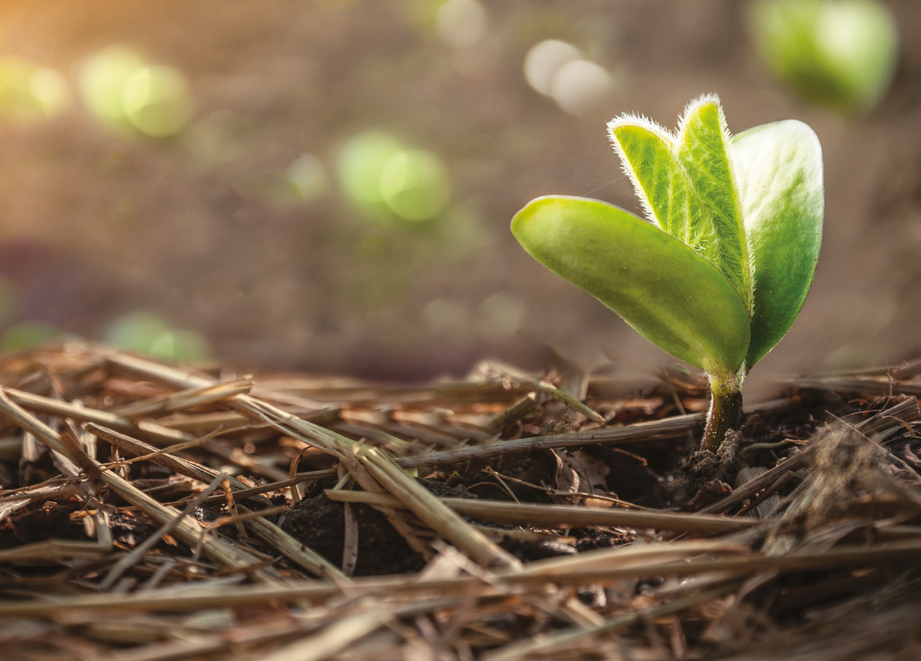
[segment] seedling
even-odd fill
[[[644,118],[625,114],[607,125],[614,147],[642,202],[648,221],[599,200],[564,196],[539,197],[528,204],[512,220],[512,232],[528,253],[554,272],[592,294],[645,337],[674,356],[707,372],[712,395],[702,447],[715,452],[729,429],[739,427],[742,404],[741,386],[746,373],[782,339],[799,313],[812,282],[820,248],[824,202],[821,148],[815,133],[804,123],[792,120],[759,126],[731,138],[718,98],[709,94],[689,103],[675,135]]]

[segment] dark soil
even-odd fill
[[[897,370],[800,380],[744,417],[741,431],[715,455],[698,451],[702,419],[685,413],[706,409],[706,390],[694,375],[663,373],[655,383],[627,384],[602,375],[544,375],[554,384],[581,379],[582,400],[607,422],[599,424],[547,393],[545,385],[491,367],[471,381],[406,388],[335,386],[296,375],[264,378],[246,399],[235,396],[176,412],[159,410],[183,386],[208,382],[211,376],[165,367],[96,347],[76,344],[0,359],[0,406],[4,409],[0,541],[0,640],[23,658],[45,660],[55,647],[94,646],[96,658],[118,648],[147,659],[178,652],[166,631],[182,630],[208,649],[235,650],[242,630],[261,652],[280,649],[291,637],[328,636],[339,623],[375,626],[377,608],[426,615],[391,620],[409,636],[429,636],[446,622],[459,622],[458,638],[473,659],[566,633],[601,651],[613,644],[649,655],[665,640],[676,656],[718,654],[776,660],[777,631],[790,650],[806,650],[819,635],[830,651],[860,630],[863,648],[875,652],[909,650],[916,637],[921,459],[917,399],[921,361],[906,361]],[[421,476],[417,481],[437,497],[465,498],[482,513],[457,525],[481,525],[502,565],[456,553],[465,544],[410,506],[383,513],[370,506],[350,504],[355,528],[347,527],[344,506],[324,494],[338,483],[340,449],[359,441],[379,444],[363,458],[388,453]],[[68,428],[104,418],[135,436],[93,426],[95,460],[128,477],[64,478],[48,449],[62,442],[36,415]],[[305,427],[266,426],[263,415],[278,405],[322,422],[324,432],[304,437]],[[143,554],[132,553],[186,508],[198,522],[172,528]],[[154,411],[140,426],[110,416],[127,403]],[[293,470],[306,487],[298,503],[285,511]],[[306,616],[320,627],[275,635],[278,630]],[[386,657],[365,647],[355,640],[365,658],[401,658],[406,651],[392,645]],[[37,433],[26,461],[20,423]],[[443,595],[414,589],[426,579],[448,587]],[[454,602],[450,586],[467,579],[464,601]],[[177,429],[194,429],[175,450]],[[660,570],[656,556],[680,557]],[[209,482],[222,485],[209,497],[200,492]],[[293,553],[284,532],[295,538],[303,554]],[[690,597],[670,618],[659,614]],[[170,445],[159,452],[140,437]],[[650,619],[616,624],[638,612]],[[316,401],[335,406],[317,413]],[[334,433],[338,446],[322,445]]]
[[[358,531],[358,559],[353,574],[358,576],[396,574],[419,571],[425,566],[425,559],[413,551],[401,535],[394,529],[381,512],[367,505],[352,503],[351,508]],[[345,541],[345,504],[332,501],[321,492],[317,495],[305,498],[293,506],[285,516],[283,530],[322,555],[337,566],[342,566]],[[333,488],[335,481],[326,483],[314,483],[315,487]]]
[[[847,402],[834,395],[803,391],[799,393],[795,405],[778,414],[758,414],[747,416],[741,432],[733,432],[718,454],[697,450],[697,440],[644,443],[642,449],[609,448],[602,445],[573,449],[587,457],[594,457],[608,468],[604,481],[590,487],[625,501],[652,508],[697,511],[731,494],[741,466],[778,463],[800,452],[798,445],[770,447],[787,439],[808,439],[830,415],[859,421],[869,413],[861,402]],[[431,474],[432,479],[419,480],[431,493],[441,496],[536,503],[579,502],[560,494],[551,496],[547,487],[560,481],[553,451],[506,455],[491,461],[445,467]],[[344,504],[327,499],[322,490],[334,487],[335,479],[310,483],[303,499],[286,514],[282,529],[338,566],[342,565],[345,540]],[[358,561],[353,575],[366,576],[419,571],[426,564],[423,556],[415,553],[382,513],[367,505],[355,504],[351,506],[358,529]],[[502,540],[501,546],[525,562],[619,545],[630,539],[621,532],[578,528],[567,531],[572,542]],[[567,411],[548,401],[540,412],[541,430],[548,433],[568,431],[576,427]],[[906,455],[908,463],[919,460],[913,453],[921,450],[921,439],[905,438],[893,444],[894,456]],[[706,396],[695,384],[672,383],[680,394]],[[657,411],[659,415],[671,409],[666,404]],[[563,418],[554,423],[553,409]],[[511,479],[498,480],[496,473]],[[893,467],[903,474],[906,469]]]
[[[50,539],[59,539],[82,540],[88,539],[83,525],[70,519],[69,510],[51,503],[32,512],[28,512],[10,517],[3,528],[0,528],[0,549],[16,547],[25,544],[44,541]]]

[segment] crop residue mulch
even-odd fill
[[[0,358],[0,657],[4,659],[89,659],[147,661],[174,659],[662,659],[715,657],[730,659],[897,659],[921,654],[921,440],[918,436],[921,361],[911,361],[894,370],[790,380],[778,399],[748,407],[742,429],[718,456],[694,453],[707,395],[697,378],[673,373],[640,385],[603,375],[553,374],[538,378],[488,364],[465,381],[414,387],[385,387],[289,374],[239,377],[225,369],[202,371],[164,365],[99,346],[70,343]]]

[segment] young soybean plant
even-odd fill
[[[701,449],[716,451],[730,428],[738,429],[742,408],[741,386],[747,372],[779,342],[798,315],[813,280],[821,243],[824,201],[821,149],[817,136],[806,124],[792,120],[759,126],[731,138],[718,98],[708,94],[689,103],[675,135],[644,118],[625,114],[608,124],[611,139],[646,211],[647,220],[598,200],[564,196],[539,197],[528,204],[512,220],[512,232],[527,252],[549,269],[592,294],[645,337],[680,360],[707,371],[712,395]]]

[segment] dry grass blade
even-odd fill
[[[893,542],[869,547],[841,547],[818,552],[810,551],[794,552],[783,555],[749,554],[717,559],[695,559],[687,561],[625,563],[621,566],[608,566],[603,562],[593,563],[599,566],[583,566],[576,562],[554,561],[566,566],[552,571],[554,579],[563,583],[578,585],[594,581],[604,581],[635,577],[685,577],[709,574],[722,575],[742,575],[766,572],[785,572],[852,567],[870,566],[902,561],[913,561],[921,551],[921,541],[916,539]],[[530,567],[518,575],[503,576],[504,580],[515,583],[547,578],[538,565],[533,571]]]
[[[179,411],[220,401],[236,395],[250,392],[254,384],[250,378],[243,378],[202,387],[190,388],[179,392],[163,394],[155,397],[123,405],[110,410],[112,414],[128,419],[147,417],[169,412]]]
[[[69,458],[72,453],[72,448],[63,442],[57,432],[19,406],[9,397],[10,391],[5,388],[0,388],[0,410],[16,424],[21,428],[34,436],[50,449],[64,456]],[[73,457],[70,461],[79,462],[81,458]]]
[[[444,538],[451,541],[456,547],[477,562],[487,567],[520,567],[520,562],[465,521],[457,514],[446,506],[436,497],[408,476],[387,456],[372,448],[368,448],[365,452],[359,452],[359,458],[364,460],[365,466],[378,482],[382,484],[392,495],[437,533]]]
[[[177,430],[167,428],[149,421],[135,422],[111,413],[78,406],[48,398],[3,387],[3,391],[11,401],[26,409],[64,418],[69,418],[77,422],[90,422],[102,425],[130,435],[135,435],[162,446],[192,441],[194,437]]]
[[[80,497],[85,494],[76,483],[80,478],[69,478],[64,483],[57,482],[53,484],[40,485],[30,489],[17,490],[4,496],[0,501],[0,522],[18,510],[33,504],[61,498]]]
[[[801,453],[785,461],[760,475],[736,489],[727,497],[701,509],[701,513],[708,514],[716,514],[724,512],[752,497],[762,490],[769,487],[788,472],[795,472],[808,464],[805,454]]]
[[[199,631],[190,632],[181,639],[144,645],[130,650],[121,650],[111,655],[111,660],[107,656],[105,661],[172,661],[180,659],[188,659],[235,658],[238,650],[243,650],[266,641],[274,641],[294,635],[307,628],[311,628],[315,626],[311,618],[303,617],[293,623],[286,620],[265,622],[246,626],[235,625],[216,634],[205,634]],[[219,652],[223,652],[225,656],[213,656]]]
[[[306,548],[270,522],[262,518],[247,520],[246,525],[255,534],[291,560],[318,576],[331,578],[338,581],[348,581],[347,577],[320,555]],[[116,445],[127,452],[139,456],[145,456],[152,462],[170,469],[177,474],[188,476],[205,483],[212,481],[220,474],[216,471],[189,460],[173,456],[164,451],[160,451],[140,441],[93,424],[87,424],[87,430]],[[253,498],[261,507],[270,508],[272,503],[259,494],[245,495],[252,489],[235,478],[226,477],[236,496],[240,498]],[[250,512],[241,506],[241,511]]]
[[[355,644],[363,638],[398,618],[423,613],[436,611],[456,605],[456,599],[434,599],[421,602],[396,606],[369,603],[370,599],[361,603],[368,610],[339,619],[319,633],[290,644],[265,657],[260,661],[286,661],[293,659],[300,661],[321,661],[332,657]]]
[[[518,421],[526,415],[537,408],[538,404],[538,399],[535,393],[529,393],[491,420],[485,427],[489,431],[495,433],[500,431],[509,425]]]
[[[317,576],[331,580],[337,584],[344,586],[351,582],[349,578],[324,557],[297,540],[263,517],[244,520],[244,526],[260,539],[293,562]],[[246,507],[238,506],[241,514],[253,514]]]
[[[204,554],[229,569],[251,572],[255,579],[274,583],[278,582],[278,576],[262,568],[260,559],[234,544],[228,543],[212,533],[205,530],[199,525],[183,519],[176,525],[175,534],[193,549],[200,545]],[[158,523],[163,525],[180,516],[180,512],[174,508],[163,505],[140,491],[129,482],[109,471],[104,474],[107,485],[114,491]]]
[[[267,581],[277,581],[276,577],[259,568],[260,560],[236,546],[227,543],[205,531],[198,525],[187,521],[183,518],[175,527],[176,535],[193,548],[201,543],[204,554],[228,568],[242,570],[252,569],[254,576]],[[101,473],[107,486],[161,525],[165,525],[181,514],[173,508],[163,505],[139,490],[133,485],[110,471]],[[12,403],[0,389],[0,408],[19,425],[34,435],[49,448],[67,456],[68,448],[62,442],[58,433],[24,410]]]
[[[59,540],[52,539],[23,545],[15,548],[0,550],[0,562],[34,562],[40,560],[73,561],[79,559],[94,561],[104,558],[111,550],[111,543],[88,542]]]
[[[603,425],[605,421],[604,417],[590,408],[568,393],[545,382],[536,381],[526,383],[531,386],[538,392],[544,393],[558,399],[563,402],[574,411],[583,415],[593,422]]]
[[[396,616],[391,610],[380,609],[373,612],[354,615],[331,625],[318,634],[292,643],[263,658],[262,661],[287,661],[295,659],[299,661],[318,661],[329,658],[393,620]]]
[[[572,650],[583,640],[604,633],[608,633],[640,622],[642,618],[652,619],[673,613],[713,600],[731,592],[734,587],[730,586],[675,600],[671,602],[652,606],[642,610],[611,618],[597,625],[564,629],[545,636],[526,639],[504,646],[483,656],[483,661],[513,661],[527,658],[535,654],[543,655]]]
[[[222,426],[226,430],[233,430],[252,425],[251,418],[232,411],[216,411],[218,412],[196,414],[182,413],[172,415],[158,419],[158,424],[163,427],[180,431],[205,433]],[[321,425],[331,424],[339,420],[339,410],[331,407],[312,411],[304,411],[299,414],[302,418]]]
[[[556,374],[551,381],[488,367],[468,382],[396,389],[281,376],[273,381],[229,380],[77,343],[0,359],[0,417],[8,421],[0,444],[0,591],[0,657],[44,659],[75,655],[114,661],[281,658],[358,660],[363,658],[510,659],[588,655],[639,658],[745,658],[749,650],[773,659],[770,645],[783,638],[789,659],[812,650],[844,650],[844,644],[802,645],[808,634],[823,642],[840,631],[863,632],[874,621],[881,630],[842,638],[867,657],[916,639],[921,529],[919,406],[914,398],[840,399],[809,390],[750,409],[762,413],[743,439],[748,475],[722,463],[715,474],[680,461],[702,419],[707,389],[692,375],[639,387],[614,379]],[[866,394],[888,379],[867,374],[837,375],[839,388],[856,379]],[[283,487],[310,481],[300,503],[288,510]],[[779,502],[760,520],[739,516],[771,496]],[[918,360],[898,373],[903,385],[920,385]],[[556,505],[547,499],[574,493],[598,498]],[[830,405],[843,422],[823,428],[823,405]],[[97,471],[102,487],[89,497],[87,473]],[[343,503],[351,503],[351,528],[342,524]],[[358,576],[347,579],[337,566],[352,563]],[[598,428],[600,415],[627,425]],[[586,391],[593,411],[580,409]],[[561,465],[548,450],[573,460]],[[728,496],[725,482],[741,484]]]
[[[565,568],[555,567],[552,572],[538,569],[525,571],[508,570],[495,575],[502,584],[529,586],[538,590],[545,586],[549,576],[561,584],[576,585],[629,578],[682,577],[709,574],[746,575],[773,571],[784,572],[883,565],[895,562],[914,562],[921,552],[921,539],[869,546],[845,547],[817,552],[797,552],[777,556],[751,555],[712,560],[702,559],[643,563],[640,551],[628,556],[632,561],[615,566],[579,567],[577,559],[568,559],[570,566]],[[75,610],[185,611],[217,607],[252,606],[276,601],[288,603],[319,602],[341,593],[340,587],[318,581],[301,581],[284,584],[240,586],[152,591],[136,595],[95,595],[55,599],[51,602],[0,602],[0,618],[35,616]],[[354,595],[371,594],[403,598],[413,594],[463,594],[475,587],[483,598],[503,593],[474,576],[412,580],[397,576],[380,578],[358,578],[350,589]]]
[[[84,427],[87,431],[112,444],[125,452],[171,470],[177,474],[193,478],[205,484],[209,483],[219,475],[218,471],[195,462],[175,456],[169,453],[169,449],[160,450],[143,442],[126,435],[93,423],[89,423]],[[247,485],[235,478],[228,476],[228,481],[235,492],[251,489]],[[262,496],[253,496],[254,500],[264,507],[271,507],[270,501]]]
[[[685,514],[644,511],[629,511],[558,505],[541,505],[454,498],[441,498],[441,502],[462,516],[504,523],[570,528],[596,526],[616,526],[714,534],[740,530],[756,525],[755,521],[744,519],[734,519],[702,514]],[[398,507],[401,503],[397,499],[379,494],[350,491],[326,491],[331,500],[354,503],[361,502],[377,506]]]
[[[370,478],[381,485],[438,534],[449,540],[470,557],[486,566],[514,566],[519,564],[517,560],[442,504],[436,498],[404,473],[391,458],[375,449],[356,445],[354,441],[249,397],[242,405],[245,410],[251,413],[258,419],[267,421],[284,433],[304,441],[340,458],[349,468],[356,480],[369,491],[376,490],[362,473],[357,470],[352,458],[356,459]],[[411,544],[417,544],[412,533],[405,531],[404,535]],[[390,514],[391,522],[400,527],[404,526]]]
[[[387,456],[375,449],[361,445],[353,455],[365,472],[438,534],[449,540],[470,557],[485,566],[516,566],[518,561],[442,504],[432,495],[407,475]],[[308,442],[318,442],[321,447],[340,447],[353,442],[301,420],[288,416],[287,424],[293,429],[292,433]],[[353,466],[349,470],[360,483],[367,484],[361,477],[362,473]],[[351,457],[340,450],[338,454],[349,464]],[[412,540],[413,535],[404,533],[408,540]],[[394,519],[392,513],[389,518]]]
[[[385,516],[390,524],[403,538],[412,550],[429,561],[433,555],[427,543],[423,541],[403,515],[388,507],[383,507],[378,509]],[[341,463],[351,478],[367,492],[372,493],[384,493],[384,489],[371,475],[357,457],[357,451],[361,449],[359,445],[355,445],[352,452],[345,452],[340,457]],[[357,558],[357,548],[350,547],[357,539],[357,529],[350,530],[346,527],[350,522],[344,518],[343,545],[343,567],[348,568],[352,561],[353,557]]]
[[[860,393],[884,395],[889,394],[896,395],[921,396],[921,383],[899,381],[884,377],[865,376],[867,377],[833,377],[811,378],[796,378],[787,380],[784,382],[802,389],[824,390],[843,393]]]
[[[500,441],[488,444],[399,458],[396,463],[405,468],[424,467],[458,463],[518,453],[592,445],[596,444],[614,446],[646,442],[655,440],[686,437],[687,433],[701,427],[705,420],[705,414],[687,414],[649,422],[644,422],[621,427],[613,427]],[[772,412],[789,405],[788,400],[778,400],[745,408],[746,413],[763,412]]]
[[[100,590],[104,592],[108,591],[123,574],[129,568],[139,562],[144,555],[149,551],[165,536],[173,532],[183,520],[190,516],[195,509],[222,483],[225,478],[224,474],[219,474],[198,497],[192,500],[178,516],[164,524],[161,528],[138,545],[128,554],[120,559],[110,570],[99,586]]]

